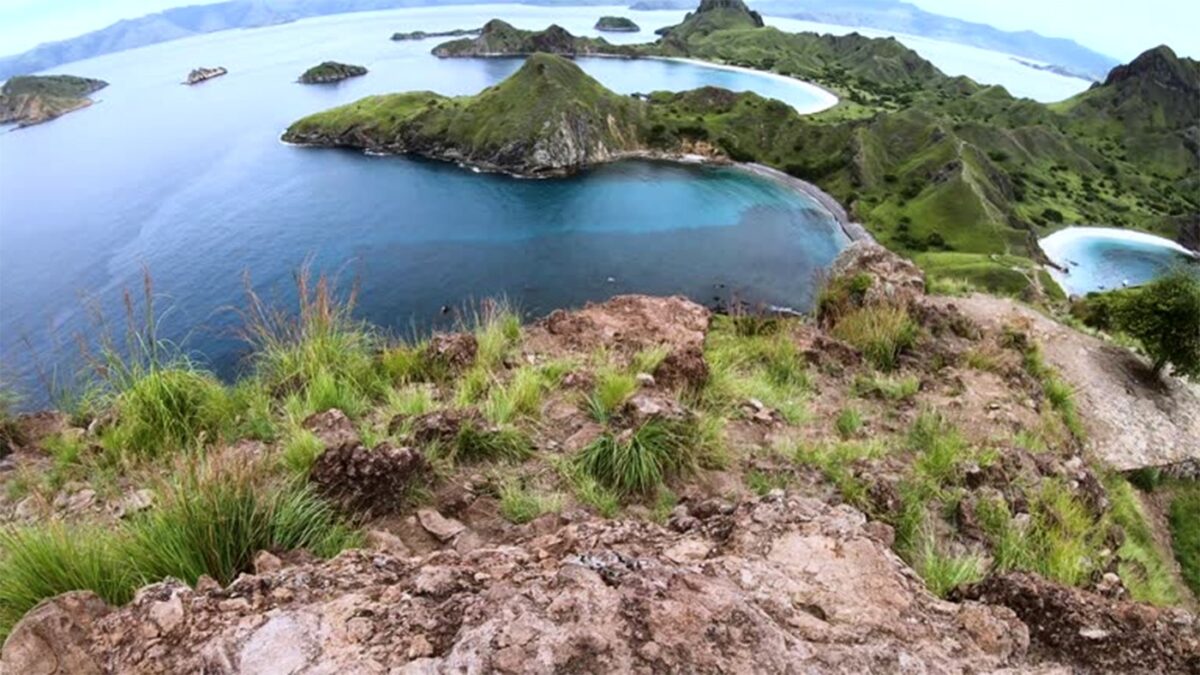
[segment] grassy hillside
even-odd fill
[[[478,36],[450,41],[436,47],[432,52],[438,57],[470,57],[504,55],[527,55],[540,52],[565,55],[588,54],[633,54],[629,48],[612,45],[602,38],[577,37],[559,26],[553,25],[542,31],[521,30],[499,19],[494,19],[485,24]]]
[[[21,126],[38,124],[90,105],[89,95],[107,86],[105,81],[66,75],[22,76],[9,79],[0,90],[0,124],[16,123]]]

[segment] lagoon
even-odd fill
[[[1139,285],[1150,281],[1176,266],[1196,264],[1196,255],[1175,242],[1146,233],[1114,228],[1092,227],[1070,227],[1051,234],[1038,242],[1048,258],[1063,269],[1050,269],[1052,276],[1072,296]]]
[[[472,173],[451,165],[288,146],[277,141],[282,129],[299,117],[372,94],[415,89],[467,95],[502,80],[520,65],[519,59],[438,61],[428,53],[437,41],[395,43],[387,38],[396,30],[469,28],[497,15],[523,27],[540,28],[554,21],[584,35],[605,8],[486,7],[420,9],[333,16],[259,29],[222,32],[105,56],[58,69],[111,82],[92,107],[39,126],[0,135],[0,378],[15,384],[34,406],[46,397],[37,371],[76,363],[75,336],[95,336],[89,306],[119,320],[122,290],[139,288],[144,268],[153,276],[165,336],[223,375],[233,375],[246,348],[235,336],[246,276],[258,293],[290,303],[293,272],[309,260],[315,271],[335,274],[344,288],[359,283],[357,316],[401,335],[449,322],[442,309],[504,294],[530,316],[622,293],[684,294],[703,302],[734,299],[805,309],[811,305],[816,278],[846,242],[829,213],[787,186],[735,169],[634,162],[606,166],[566,180],[532,181]],[[819,92],[787,79],[675,62],[583,59],[583,67],[615,91],[683,90],[707,84],[775,96],[801,109],[820,104]],[[371,73],[333,86],[302,86],[293,82],[304,69],[325,59],[365,65]],[[226,66],[230,74],[193,87],[178,82],[196,66]],[[662,25],[678,21],[682,12],[659,12]],[[648,34],[605,36],[630,41],[649,39]]]

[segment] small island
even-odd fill
[[[479,35],[482,29],[480,28],[475,28],[471,29],[459,29],[437,32],[428,32],[420,30],[409,32],[397,32],[392,35],[391,40],[396,41],[414,41],[437,37],[462,37]]]
[[[640,32],[640,26],[630,19],[625,17],[605,16],[599,19],[595,25],[596,30],[607,32]]]
[[[193,70],[189,73],[184,83],[188,85],[194,85],[227,74],[227,69],[223,67],[208,68],[204,67],[200,67]]]
[[[305,71],[297,80],[303,84],[320,84],[335,83],[347,79],[364,75],[368,73],[368,69],[362,66],[345,64],[332,61],[326,61]]]
[[[89,95],[109,85],[101,80],[65,75],[46,76],[19,76],[9,79],[0,90],[0,124],[17,124],[19,128],[42,123],[66,114],[89,106],[93,103]]]

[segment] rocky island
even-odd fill
[[[472,29],[459,29],[437,32],[428,32],[420,30],[409,32],[395,32],[390,39],[394,41],[414,41],[437,37],[454,37],[475,36],[481,33],[482,29],[478,28]]]
[[[484,26],[477,37],[460,39],[437,46],[432,53],[441,58],[526,56],[537,52],[567,56],[598,54],[620,56],[632,56],[637,54],[632,48],[612,45],[602,38],[577,37],[562,27],[553,25],[542,31],[521,30],[499,19],[493,19]]]
[[[362,66],[345,64],[331,61],[326,61],[305,71],[297,80],[303,84],[322,84],[333,83],[367,74],[368,69]]]
[[[106,87],[108,83],[100,80],[66,75],[19,76],[9,79],[0,90],[0,124],[17,124],[20,128],[42,123],[66,114],[93,105],[89,95]]]
[[[640,32],[641,28],[633,21],[627,17],[607,16],[602,16],[594,26],[596,30],[607,32]]]
[[[208,80],[228,74],[227,68],[222,67],[209,68],[205,67],[201,67],[192,70],[183,83],[189,85],[195,85]]]

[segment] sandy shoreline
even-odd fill
[[[762,77],[786,83],[790,86],[795,86],[808,91],[816,96],[818,100],[812,107],[804,109],[792,106],[800,114],[814,114],[831,108],[839,103],[839,98],[830,91],[813,83],[786,75],[772,72],[696,59],[677,57],[646,56],[641,58],[679,62],[696,66],[741,73]]]
[[[1082,240],[1093,239],[1103,239],[1168,248],[1195,259],[1200,259],[1199,255],[1176,242],[1157,235],[1143,232],[1119,228],[1075,226],[1062,229],[1039,240],[1039,245],[1049,258],[1057,264],[1066,264],[1066,251],[1074,244]]]

